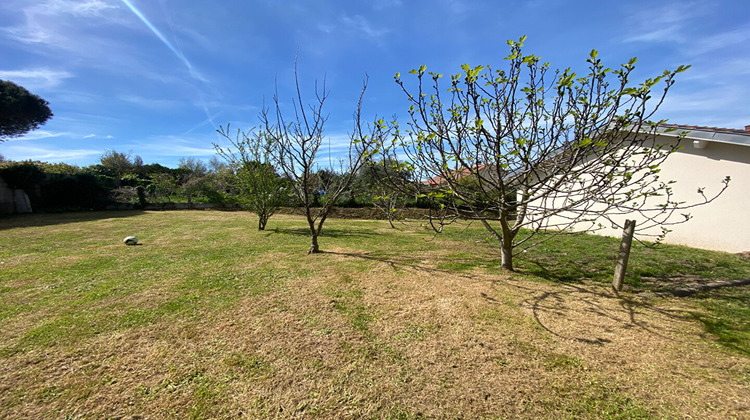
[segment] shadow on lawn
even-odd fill
[[[102,211],[87,211],[60,213],[30,214],[10,215],[0,217],[0,230],[4,230],[16,228],[47,226],[91,221],[104,219],[117,218],[125,218],[140,215],[145,212],[141,210],[104,210]]]
[[[612,276],[614,275],[615,263],[614,259],[610,260],[601,260],[583,257],[576,260],[569,260],[557,261],[553,258],[547,258],[544,256],[530,256],[528,257],[518,258],[516,265],[517,271],[520,273],[532,275],[550,282],[568,284],[581,284],[588,281],[603,282],[611,282]],[[637,283],[637,280],[631,276],[626,277],[626,283]]]
[[[323,237],[337,238],[354,237],[360,236],[365,237],[373,236],[377,235],[374,231],[361,229],[334,229],[324,229],[320,236]],[[269,231],[270,233],[303,236],[310,236],[310,232],[309,228],[275,228]]]
[[[513,286],[528,293],[530,297],[522,301],[521,306],[528,308],[537,324],[553,336],[592,345],[603,346],[619,335],[635,328],[667,340],[673,340],[674,334],[683,334],[682,325],[698,322],[703,328],[702,338],[713,344],[717,344],[732,352],[750,356],[750,325],[745,321],[750,315],[750,297],[747,286],[743,286],[697,293],[689,298],[691,305],[673,305],[672,300],[676,297],[664,298],[641,299],[625,294],[618,294],[603,285],[583,284],[564,284],[556,291],[540,291],[530,284],[514,282]],[[580,320],[573,324],[556,321],[571,319]]]
[[[420,260],[408,257],[400,257],[396,258],[370,253],[351,253],[341,252],[323,251],[322,253],[327,254],[343,256],[379,262],[386,264],[395,270],[400,270],[409,269],[422,271],[432,273],[449,274],[458,277],[468,279],[474,279],[468,274],[459,273],[453,270],[443,269],[424,265],[419,263]]]
[[[603,346],[612,341],[611,337],[619,330],[623,332],[636,328],[665,339],[671,339],[659,325],[659,321],[654,316],[680,321],[692,321],[694,312],[681,309],[672,309],[665,307],[658,302],[651,302],[616,294],[612,290],[602,286],[565,284],[559,290],[541,292],[535,288],[519,284],[513,285],[528,292],[532,296],[522,301],[522,306],[529,308],[538,325],[553,336],[592,345]],[[556,319],[583,319],[577,329],[566,325],[557,327]]]

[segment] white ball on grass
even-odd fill
[[[137,237],[133,236],[128,236],[122,241],[127,245],[135,245],[139,242],[138,241]]]

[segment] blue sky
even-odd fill
[[[590,49],[595,49],[610,68],[638,56],[637,81],[685,63],[693,67],[680,75],[659,115],[673,123],[740,128],[750,124],[750,7],[748,0],[718,1],[568,1],[400,0],[340,1],[284,0],[4,0],[0,12],[0,79],[13,81],[48,100],[55,115],[45,126],[22,137],[0,143],[0,152],[6,159],[63,162],[85,166],[96,163],[107,149],[141,156],[145,162],[176,166],[181,156],[208,160],[213,154],[212,143],[219,141],[215,129],[228,123],[246,129],[258,124],[258,111],[272,98],[276,81],[282,101],[290,101],[296,53],[302,88],[311,97],[313,84],[325,78],[330,92],[326,132],[334,149],[351,129],[353,111],[365,74],[370,76],[363,113],[368,120],[377,115],[407,117],[408,104],[392,77],[397,72],[405,73],[422,64],[439,73],[456,74],[462,64],[500,66],[507,53],[506,40],[528,35],[524,52],[536,54],[556,68],[583,69]]]

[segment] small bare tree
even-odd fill
[[[265,230],[268,219],[286,202],[290,194],[286,181],[276,173],[272,163],[273,159],[277,154],[278,146],[265,132],[255,132],[254,128],[244,133],[239,128],[232,138],[229,123],[226,128],[222,127],[216,132],[229,141],[231,147],[223,147],[214,143],[214,148],[220,156],[226,160],[233,175],[232,189],[236,191],[239,202],[259,216],[258,230]]]
[[[634,87],[629,80],[636,58],[616,70],[605,68],[593,49],[588,60],[588,73],[580,76],[569,70],[549,72],[549,63],[541,63],[538,56],[522,54],[523,37],[517,42],[509,41],[510,55],[506,57],[507,69],[462,66],[462,72],[452,76],[447,94],[439,88],[440,74],[426,71],[425,65],[411,71],[417,78],[416,85],[409,89],[397,73],[395,80],[406,94],[410,104],[408,128],[399,134],[397,140],[381,143],[379,147],[387,157],[413,167],[419,178],[411,190],[428,187],[428,196],[439,204],[441,222],[459,217],[479,221],[499,243],[503,269],[513,270],[513,255],[551,236],[538,237],[536,233],[596,229],[602,220],[620,227],[624,221],[617,216],[638,214],[647,220],[639,225],[639,230],[660,227],[665,235],[669,225],[690,219],[680,211],[713,200],[700,191],[700,202],[689,204],[675,199],[670,181],[659,179],[659,168],[668,156],[679,148],[679,143],[660,144],[657,129],[660,122],[649,121],[663,101],[677,74],[689,68],[683,66]],[[663,92],[654,91],[661,81]],[[727,187],[727,178],[717,196]]]
[[[324,81],[322,88],[315,86],[315,102],[308,106],[303,100],[295,65],[295,76],[296,96],[293,100],[294,109],[291,118],[283,113],[277,92],[274,96],[274,108],[272,114],[266,107],[261,114],[261,120],[269,137],[278,147],[277,161],[279,167],[286,177],[292,181],[294,192],[305,208],[305,214],[311,234],[311,245],[308,253],[320,253],[318,238],[330,211],[340,197],[350,186],[358,170],[367,160],[374,143],[374,137],[381,135],[383,130],[387,129],[382,122],[373,127],[370,134],[366,134],[361,121],[362,100],[367,87],[366,78],[356,106],[353,131],[350,135],[347,154],[341,157],[339,169],[327,168],[327,173],[338,172],[331,176],[317,176],[322,168],[318,153],[325,139],[324,128],[327,118],[324,112],[324,105],[329,93],[326,89]],[[320,193],[325,193],[325,199],[320,201],[320,207],[314,207],[315,197]]]

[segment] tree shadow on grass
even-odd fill
[[[321,232],[320,237],[340,238],[353,237],[370,237],[378,235],[375,231],[360,229],[339,229],[333,228],[331,229],[325,229]],[[309,228],[273,228],[269,233],[303,236],[310,236],[310,232]]]
[[[602,264],[579,262],[569,262],[557,263],[538,258],[524,258],[516,265],[519,273],[532,275],[550,282],[568,284],[581,284],[588,281],[605,281],[614,274],[614,265],[605,268]]]
[[[422,260],[406,256],[400,256],[396,257],[387,255],[380,255],[375,253],[363,252],[339,252],[323,251],[322,253],[379,262],[386,264],[395,270],[410,270],[431,273],[447,274],[462,278],[473,279],[469,274],[459,273],[453,270],[442,269],[420,263]]]
[[[750,286],[744,286],[701,292],[688,298],[662,297],[643,299],[629,293],[617,293],[608,286],[582,282],[578,284],[562,284],[553,291],[543,291],[526,282],[512,282],[513,286],[528,293],[529,297],[523,300],[521,306],[529,309],[534,320],[539,326],[552,335],[559,338],[597,346],[603,346],[630,330],[637,329],[669,341],[675,341],[674,337],[683,335],[685,325],[698,323],[702,328],[702,332],[698,333],[700,337],[710,343],[719,345],[732,352],[750,356],[750,325],[745,321],[750,315]],[[687,305],[674,305],[675,299],[682,299]]]
[[[696,294],[692,297],[701,307],[697,310],[689,312],[689,317],[702,324],[706,332],[714,336],[723,347],[750,358],[750,325],[747,321],[750,317],[750,286],[745,285],[736,287],[730,287],[721,290],[705,291]]]
[[[59,213],[27,214],[0,216],[0,230],[4,230],[18,228],[35,227],[84,222],[104,219],[133,217],[145,213],[141,210],[105,210],[101,211],[86,211]]]
[[[662,305],[658,302],[649,302],[618,294],[602,286],[587,284],[569,284],[560,285],[560,289],[553,291],[539,291],[530,286],[515,284],[515,287],[528,291],[531,296],[522,301],[522,306],[528,308],[537,324],[553,336],[592,345],[603,346],[628,330],[635,328],[665,339],[672,340],[669,330],[677,327],[660,322],[657,318],[683,322],[692,321],[691,312],[683,309],[671,309]],[[574,326],[557,320],[580,320]]]

